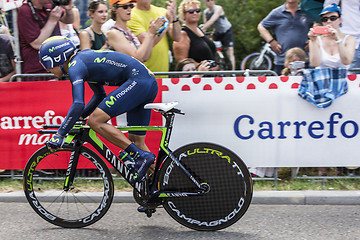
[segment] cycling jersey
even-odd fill
[[[143,64],[134,58],[124,54],[107,50],[83,50],[74,56],[70,61],[68,72],[72,86],[73,103],[67,115],[58,132],[62,137],[70,130],[77,120],[81,117],[85,118],[89,115],[98,107],[108,114],[111,118],[127,112],[127,116],[128,124],[134,126],[149,125],[151,111],[143,108],[145,104],[153,102],[157,94],[158,86],[155,78],[152,72],[147,69]],[[94,93],[93,96],[85,108],[84,97],[84,82],[87,82]],[[116,86],[120,86],[107,96],[106,95],[103,85]],[[144,135],[146,132],[133,132],[133,134]]]

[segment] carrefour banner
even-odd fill
[[[71,85],[69,81],[37,81],[35,82],[14,82],[0,83],[0,169],[23,169],[27,161],[36,150],[43,146],[45,142],[51,138],[52,134],[38,134],[37,130],[41,129],[42,125],[57,125],[62,123],[72,103],[72,96]],[[160,136],[159,132],[150,134],[147,144],[152,151],[157,153],[159,145],[158,140]],[[161,115],[157,114],[153,114],[151,124],[158,125],[162,125]],[[116,125],[124,125],[124,115],[111,120],[111,124]],[[87,86],[85,90],[86,103],[92,96],[92,90]],[[120,149],[112,145],[104,140],[104,141],[116,154]],[[105,87],[106,92],[111,92],[116,87]],[[160,93],[155,101],[161,100],[161,91]],[[158,84],[161,85],[161,79]]]
[[[179,101],[179,107],[186,115],[177,115],[170,146],[173,150],[183,145],[194,142],[211,142],[223,145],[235,152],[245,161],[248,166],[266,167],[359,166],[360,144],[359,126],[360,122],[360,76],[348,75],[349,92],[334,101],[331,106],[325,109],[319,109],[298,96],[297,92],[301,77],[247,77],[158,79],[159,91],[156,102]],[[0,169],[22,169],[31,155],[50,138],[50,134],[39,135],[37,131],[44,124],[59,124],[63,121],[72,102],[71,85],[68,81],[46,81],[42,82],[22,82],[0,83]],[[160,134],[161,133],[148,133],[146,143],[157,154]],[[163,125],[163,119],[159,113],[153,113],[151,121],[152,125]],[[110,121],[114,125],[124,125],[124,115]],[[86,102],[92,97],[92,90],[85,88]],[[106,143],[115,153],[120,149]],[[113,91],[114,87],[106,87],[107,92]]]
[[[302,77],[254,77],[186,79],[163,79],[163,93],[162,100],[166,102],[176,100],[180,102],[179,106],[187,115],[179,116],[175,121],[174,137],[171,143],[174,148],[190,142],[201,141],[219,143],[229,148],[238,154],[249,166],[268,167],[360,166],[360,135],[359,131],[360,121],[360,97],[359,76],[349,74],[348,79],[349,91],[334,101],[331,106],[325,109],[319,109],[298,96],[298,87]]]

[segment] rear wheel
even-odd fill
[[[179,159],[181,163],[201,184],[206,183],[210,187],[210,191],[201,196],[164,198],[164,202],[163,206],[171,217],[181,224],[192,229],[207,231],[223,229],[235,223],[244,215],[248,208],[252,198],[252,181],[246,166],[238,156],[228,149],[218,145],[207,143],[194,143],[180,148],[173,153]],[[160,175],[160,190],[166,191],[187,192],[197,192],[197,188],[185,173],[176,165],[174,161],[167,159],[162,167]]]
[[[23,178],[25,195],[29,203],[36,213],[44,219],[52,224],[67,228],[78,228],[90,225],[101,219],[108,210],[112,202],[114,191],[113,180],[110,172],[103,160],[95,153],[86,147],[82,146],[80,150],[80,155],[78,165],[73,183],[69,191],[63,191],[65,176],[69,162],[72,157],[72,148],[68,147],[51,152],[45,147],[42,148],[35,152],[26,165]]]

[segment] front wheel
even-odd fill
[[[44,147],[35,152],[26,165],[23,178],[24,189],[25,195],[30,205],[40,217],[55,225],[67,228],[78,228],[87,226],[92,224],[99,220],[108,210],[112,202],[114,191],[113,180],[110,172],[103,160],[95,153],[87,147],[82,146],[80,150],[80,155],[73,183],[69,191],[64,191],[63,188],[67,169],[72,157],[73,150],[69,146],[52,152]]]
[[[241,70],[247,70],[245,69],[254,70],[271,70],[272,68],[272,62],[270,57],[265,54],[264,55],[263,59],[260,61],[258,61],[259,57],[260,57],[260,53],[253,53],[245,57],[241,63]]]
[[[169,215],[179,223],[189,228],[197,230],[208,231],[219,230],[227,227],[235,223],[244,215],[248,208],[252,198],[252,181],[246,166],[238,156],[228,149],[221,146],[209,143],[194,143],[182,147],[175,151],[174,155],[179,159],[181,163],[192,175],[200,184],[206,183],[211,190],[203,195],[193,196],[183,196],[164,198],[163,206]],[[178,167],[174,161],[167,159],[161,169],[159,186],[161,191],[188,192],[196,192],[197,188],[187,175]]]

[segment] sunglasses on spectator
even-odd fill
[[[194,12],[199,13],[201,12],[201,9],[199,8],[197,9],[193,9],[185,11],[185,13],[188,13],[193,14]]]
[[[328,17],[322,17],[320,18],[321,22],[327,22],[330,18],[331,21],[335,21],[340,17],[338,16],[332,16]]]
[[[131,3],[132,4],[122,5],[118,5],[118,7],[120,7],[124,9],[125,10],[129,8],[131,9],[134,8],[135,5]]]

